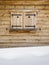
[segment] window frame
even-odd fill
[[[36,27],[36,22],[35,24],[32,28],[32,26],[29,27],[28,25],[28,27],[24,25],[24,22],[24,21],[20,24],[23,24],[22,26],[16,26],[15,30],[34,30]],[[12,16],[17,14],[17,12],[20,13],[18,12],[24,13],[26,13],[22,11],[18,11],[16,12],[11,12],[11,23],[12,23]],[[36,12],[31,11],[34,13],[32,14],[30,15],[32,16],[36,16]],[[11,25],[12,27],[10,28],[14,29],[12,25],[12,24]],[[24,17],[23,16],[23,18],[24,18]],[[30,18],[30,17],[29,16],[29,18]],[[37,20],[36,19],[36,21],[37,21]],[[25,27],[24,28],[24,26],[25,26]]]

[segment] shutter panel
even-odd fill
[[[36,20],[35,17],[36,19],[35,14],[31,13],[26,13],[25,16],[25,20],[24,18],[25,22],[25,27],[28,27],[26,26],[30,27],[34,26],[36,24]]]
[[[16,27],[21,27],[22,25],[22,13],[13,13],[11,19],[11,26]]]

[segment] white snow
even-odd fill
[[[39,47],[26,47],[12,48],[0,48],[0,65],[49,65],[49,46],[41,46]]]

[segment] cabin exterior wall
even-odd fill
[[[3,4],[0,4],[0,47],[12,47],[25,46],[38,46],[45,45],[49,45],[49,5],[46,4],[49,4],[49,2],[47,3],[43,3],[41,6],[42,1],[39,5],[39,2],[36,3],[38,4],[33,4],[33,2],[31,1],[29,2],[28,0],[27,2],[21,1],[16,2],[14,0],[13,1],[13,2],[9,2],[11,1],[7,2],[9,3],[5,2],[6,3],[8,4],[5,4],[1,2]],[[37,24],[36,22],[37,27],[38,27],[36,31],[28,32],[22,32],[24,33],[13,31],[11,32],[9,31],[10,29],[11,24],[10,26],[11,20],[11,12],[15,12],[14,11],[16,12],[17,9],[30,9],[34,10],[37,14]],[[13,4],[14,2],[15,2],[15,4]],[[31,5],[26,5],[29,4]]]

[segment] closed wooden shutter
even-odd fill
[[[22,13],[13,13],[11,17],[11,26],[16,27],[21,27],[22,25]]]
[[[25,18],[24,16],[25,20],[24,18],[25,22],[24,26],[25,24],[25,27],[29,26],[27,27],[31,27],[35,25],[36,25],[36,15],[33,13],[25,13]]]

